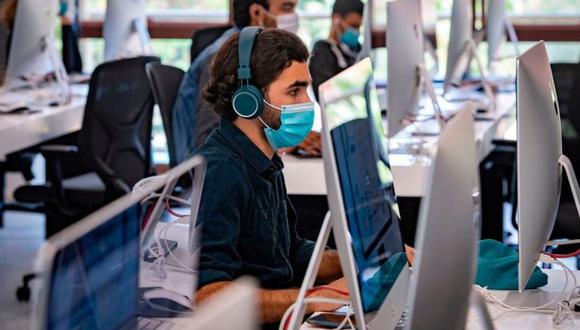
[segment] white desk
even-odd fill
[[[398,197],[419,197],[423,196],[425,177],[431,164],[431,158],[436,148],[438,136],[422,137],[412,136],[417,127],[409,126],[389,141],[391,146],[396,145],[398,150],[390,152],[389,157],[391,167],[393,172],[395,188]],[[282,157],[285,165],[284,172],[288,193],[292,195],[326,195],[326,186],[322,159],[300,159],[293,156],[286,155]],[[486,115],[487,120],[477,120],[475,124],[477,153],[480,160],[486,157],[493,149],[492,139],[507,129],[497,126],[515,106],[515,93],[503,93],[497,95],[497,111]],[[411,150],[421,143],[423,147],[419,151]],[[433,126],[434,121],[421,124],[427,126]],[[462,103],[455,103],[456,109],[461,107]]]
[[[88,89],[88,85],[72,85],[71,87],[73,96],[70,104],[64,106],[43,108],[40,112],[16,114],[0,114],[0,161],[5,160],[6,155],[73,132],[80,130],[82,122]],[[30,96],[33,91],[17,91],[25,98]]]
[[[507,312],[495,304],[487,303],[488,308],[494,323],[495,329],[514,329],[539,330],[552,329],[552,313],[548,312]],[[554,293],[561,292],[564,284],[565,278],[564,272],[560,270],[544,270],[548,275],[548,284],[538,290],[550,293]],[[467,322],[466,329],[481,329],[477,314],[470,310]],[[494,291],[495,295],[501,298],[511,294],[517,294],[517,291]],[[575,329],[580,329],[580,313],[575,313]],[[314,327],[304,322],[301,328],[304,330],[323,329]],[[576,278],[580,279],[580,271],[575,271]],[[531,291],[523,292],[523,296],[532,294]]]

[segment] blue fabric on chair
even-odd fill
[[[517,250],[495,240],[482,240],[479,244],[479,254],[476,284],[489,289],[500,290],[518,290],[518,264],[519,258]],[[536,266],[528,283],[525,289],[533,289],[547,285],[547,275],[542,272],[540,268]]]

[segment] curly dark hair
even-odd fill
[[[309,57],[309,53],[303,42],[294,34],[278,29],[264,29],[257,37],[254,44],[251,61],[252,78],[250,82],[265,93],[267,87],[294,61],[306,63]],[[239,82],[237,78],[238,60],[238,48],[239,32],[230,37],[214,56],[211,65],[211,77],[203,92],[203,97],[213,108],[218,114],[232,121],[237,118],[231,104],[232,95],[239,88]]]

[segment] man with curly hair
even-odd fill
[[[312,126],[314,108],[306,90],[312,84],[307,62],[309,53],[302,41],[293,34],[277,29],[265,29],[256,33],[249,63],[252,77],[245,82],[253,85],[261,94],[257,102],[264,109],[256,116],[244,116],[246,109],[237,102],[233,106],[235,91],[245,83],[238,77],[239,61],[238,54],[239,32],[229,38],[214,57],[211,67],[211,77],[203,96],[221,118],[219,126],[196,152],[207,159],[207,174],[198,218],[202,227],[198,300],[202,300],[223,288],[240,276],[249,275],[258,279],[262,288],[259,292],[263,324],[278,323],[285,311],[295,301],[315,244],[299,237],[295,228],[297,216],[287,194],[283,172],[283,164],[275,150],[297,144],[308,134]],[[336,251],[326,250],[318,274],[318,281],[346,291]],[[310,306],[310,310],[333,310],[336,306],[315,304]],[[330,290],[322,290],[318,294],[325,297],[345,298]]]

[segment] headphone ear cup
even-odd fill
[[[263,97],[261,91],[256,87],[252,85],[247,85],[239,88],[234,94],[232,98],[232,105],[234,110],[237,115],[243,118],[248,119],[256,118],[262,114],[264,106],[263,101]]]

